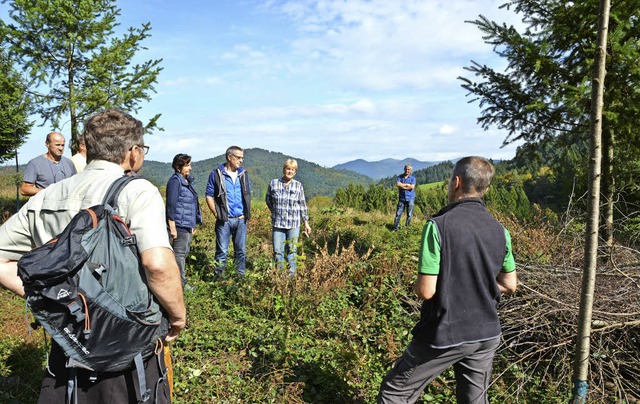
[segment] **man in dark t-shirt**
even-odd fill
[[[23,175],[23,180],[20,190],[21,195],[26,196],[32,196],[52,184],[56,183],[77,173],[75,166],[71,160],[63,156],[65,145],[65,139],[63,135],[57,132],[52,132],[47,135],[45,145],[47,148],[47,153],[36,157],[28,162]]]

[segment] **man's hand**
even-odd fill
[[[166,342],[169,342],[175,340],[179,335],[181,331],[185,328],[186,324],[184,321],[178,320],[176,321],[172,321],[171,323],[171,327],[165,339]]]
[[[217,221],[217,213],[216,211],[214,198],[210,196],[206,196],[206,201],[207,205],[214,216]]]
[[[502,293],[512,294],[516,291],[517,287],[517,275],[515,270],[507,273],[505,272],[500,272],[496,279],[496,281],[501,292]]]

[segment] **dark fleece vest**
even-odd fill
[[[192,229],[202,222],[201,212],[197,193],[191,183],[192,179],[191,175],[189,181],[180,174],[176,172],[172,176],[169,181],[173,180],[177,180],[180,185],[178,196],[175,207],[175,220],[176,226],[188,229]]]
[[[497,337],[501,334],[497,310],[501,295],[496,280],[502,268],[506,251],[506,239],[503,226],[488,213],[482,200],[477,198],[467,198],[450,205],[439,212],[431,219],[437,226],[441,250],[440,272],[438,276],[436,292],[433,298],[424,302],[421,309],[421,319],[412,331],[416,341],[434,348],[445,348],[467,343],[482,341]]]

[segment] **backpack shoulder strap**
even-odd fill
[[[108,189],[103,199],[102,204],[104,205],[108,204],[109,205],[116,210],[118,209],[118,197],[123,188],[131,181],[142,177],[124,175],[113,182]]]

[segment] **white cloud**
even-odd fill
[[[190,84],[190,80],[188,77],[180,76],[182,77],[177,77],[173,79],[168,79],[161,82],[162,85],[168,87],[182,87],[186,86]]]
[[[464,22],[477,18],[479,14],[489,15],[499,14],[498,7],[503,0],[441,0],[437,1],[413,0],[353,0],[346,2],[342,0],[303,1],[291,0],[283,2],[270,2],[266,5],[274,12],[281,13],[291,20],[299,35],[291,41],[293,51],[309,62],[308,69],[320,68],[328,71],[344,84],[376,90],[386,90],[402,88],[413,88],[424,89],[454,83],[459,75],[463,74],[462,65],[469,63],[469,57],[477,57],[487,53],[487,47],[483,44],[480,31],[473,25]],[[320,67],[310,61],[322,59],[323,63]]]
[[[225,83],[225,80],[220,77],[216,76],[212,76],[208,77],[205,77],[204,79],[204,83],[208,85],[219,85]]]
[[[154,29],[145,58],[163,58],[158,94],[142,108],[138,117],[144,121],[158,113],[163,113],[159,124],[166,130],[149,137],[153,160],[168,161],[178,152],[190,153],[196,161],[220,154],[232,143],[281,152],[329,166],[361,157],[368,160],[411,157],[434,161],[474,154],[497,158],[511,158],[515,147],[500,149],[504,135],[501,131],[483,131],[477,126],[478,106],[468,104],[457,77],[466,74],[462,68],[474,60],[485,62],[495,57],[490,46],[483,43],[480,32],[474,25],[463,23],[482,14],[497,21],[514,22],[516,17],[497,9],[505,0],[290,0],[200,2],[187,7],[169,0],[164,7],[154,7],[152,0],[145,0],[146,7],[140,11],[142,2],[127,0],[123,15],[135,20],[151,21]],[[23,161],[42,152],[42,141],[37,128],[26,146]]]
[[[456,132],[456,127],[452,126],[448,124],[445,124],[440,127],[439,133],[443,135],[450,135]]]

